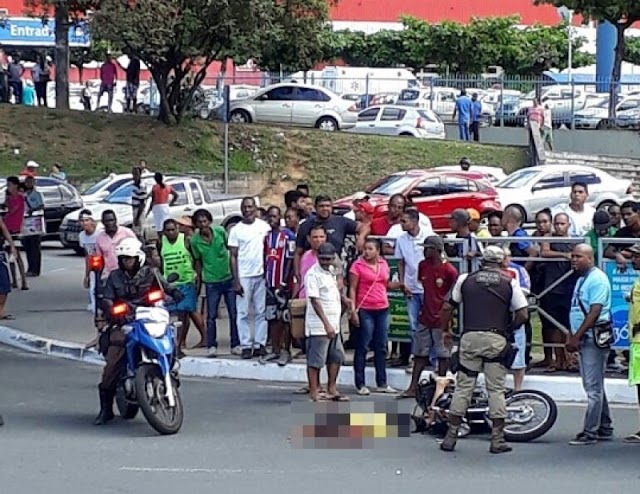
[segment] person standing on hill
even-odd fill
[[[112,56],[108,54],[105,61],[100,68],[100,80],[101,82],[97,101],[97,107],[99,107],[102,95],[106,92],[108,96],[108,110],[110,114],[112,111],[112,107],[114,91],[117,77],[117,67],[113,60]]]

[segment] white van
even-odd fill
[[[416,77],[410,70],[402,68],[378,68],[327,66],[322,71],[319,78],[315,78],[313,83],[338,94],[350,93],[363,94],[374,94],[386,92],[399,92],[406,88],[418,87],[419,83]]]

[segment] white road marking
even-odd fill
[[[251,474],[269,474],[290,475],[291,471],[285,470],[259,469],[241,469],[219,468],[181,468],[147,467],[126,467],[124,466],[119,468],[119,471],[127,472],[146,473],[155,472],[153,473],[190,474],[199,474],[203,473],[210,474],[240,474],[244,475]],[[304,473],[326,473],[328,470],[317,470],[314,472],[310,472],[306,469]]]
[[[47,273],[54,273],[64,271],[68,268],[58,268],[56,269],[55,269],[47,271]]]

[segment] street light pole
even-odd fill
[[[569,21],[568,26],[568,78],[571,83],[572,78],[573,46],[572,47],[573,35],[573,27],[572,23],[574,12],[573,10],[568,10],[568,17]]]

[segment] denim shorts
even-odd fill
[[[183,300],[178,303],[174,302],[167,305],[167,309],[171,314],[180,313],[191,313],[196,311],[197,307],[197,300],[196,287],[194,283],[188,283],[175,286],[184,296]]]

